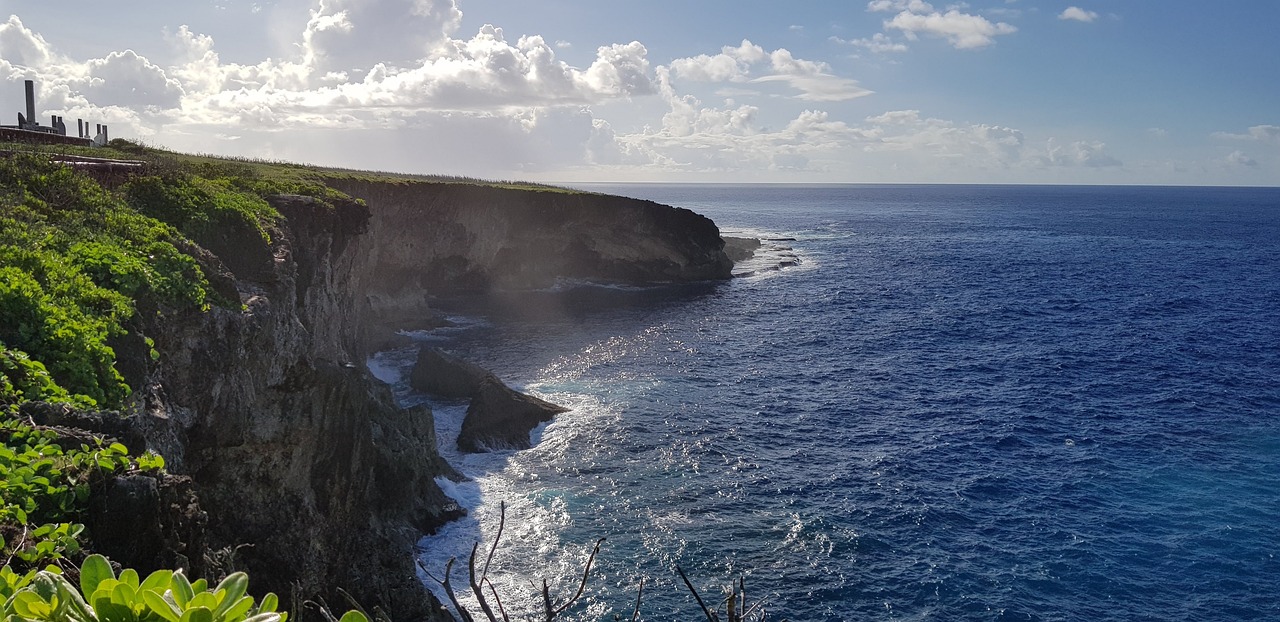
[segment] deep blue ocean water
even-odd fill
[[[594,188],[689,208],[712,217],[727,234],[771,238],[760,256],[737,269],[747,275],[722,284],[630,289],[573,286],[501,296],[496,307],[440,300],[460,323],[455,328],[419,335],[491,368],[511,384],[573,408],[540,431],[533,450],[463,456],[451,446],[466,405],[434,402],[444,454],[473,481],[447,485],[472,514],[422,542],[422,561],[434,572],[496,532],[500,501],[507,504],[506,529],[491,572],[509,610],[528,610],[542,577],[563,596],[572,592],[590,544],[606,536],[578,620],[629,618],[637,582],[645,580],[642,616],[648,620],[698,620],[701,614],[674,572],[678,563],[711,600],[735,577],[744,577],[750,600],[764,599],[773,620],[1280,620],[1280,274],[1280,189],[1062,187],[629,185]],[[408,402],[422,401],[401,380],[413,357],[412,349],[380,354],[370,364]]]

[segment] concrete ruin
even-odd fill
[[[35,85],[33,80],[25,80],[25,115],[19,111],[17,126],[0,126],[0,141],[44,143],[49,144],[65,144],[81,146],[105,146],[109,141],[108,127],[104,124],[96,124],[92,135],[89,122],[77,119],[77,135],[73,137],[68,135],[64,117],[52,114],[48,125],[41,125],[37,120],[35,105]]]

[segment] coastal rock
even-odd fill
[[[733,268],[715,223],[691,211],[636,199],[579,192],[516,189],[471,184],[420,182],[387,183],[358,180],[334,180],[330,185],[370,205],[369,235],[362,238],[366,259],[363,265],[376,268],[360,290],[377,313],[370,315],[372,332],[405,328],[394,323],[423,316],[423,292],[439,295],[455,293],[482,294],[493,292],[550,288],[562,279],[635,285],[729,279]],[[380,340],[370,335],[369,344]]]
[[[216,574],[223,562],[197,565],[197,559],[221,559],[251,573],[255,590],[273,591],[298,612],[306,599],[342,603],[341,588],[367,608],[380,607],[394,620],[448,620],[417,576],[414,543],[463,512],[436,482],[459,475],[440,457],[430,408],[398,408],[389,387],[372,377],[362,361],[410,322],[439,323],[427,296],[444,292],[546,287],[561,277],[637,283],[728,278],[731,265],[714,224],[702,216],[651,203],[596,195],[534,192],[459,184],[349,182],[334,185],[368,202],[281,195],[269,201],[284,217],[269,233],[270,245],[235,258],[239,230],[216,238],[200,256],[224,302],[206,312],[148,313],[141,333],[152,337],[160,358],[140,367],[130,422],[175,475],[188,478],[190,497],[142,481],[126,483],[115,498],[149,512],[183,507],[193,521],[153,532],[164,542],[182,542],[193,573]],[[458,443],[469,451],[491,446],[528,447],[528,431],[564,408],[516,393],[488,375],[478,386]],[[181,561],[120,547],[143,573]]]
[[[364,234],[369,208],[350,200],[331,204],[307,197],[283,196],[271,201],[285,218],[271,234],[271,261],[235,270],[238,306],[154,319],[145,333],[153,336],[160,356],[140,394],[140,428],[147,432],[147,445],[165,456],[168,470],[189,477],[207,517],[204,552],[188,555],[217,557],[217,551],[234,551],[235,566],[249,571],[256,590],[277,592],[284,600],[321,598],[341,603],[340,587],[368,607],[380,606],[395,619],[440,620],[439,605],[418,580],[412,552],[415,541],[461,513],[435,482],[437,477],[457,475],[437,454],[432,413],[426,408],[407,410],[397,407],[388,387],[372,378],[362,364],[359,331],[365,307],[361,290],[365,258],[354,242]],[[143,558],[137,569],[152,571]]]
[[[529,434],[538,424],[549,421],[557,414],[568,411],[569,409],[514,391],[491,375],[483,379],[467,410],[457,442],[460,450],[473,453],[497,449],[525,449],[530,447]]]
[[[449,399],[471,398],[479,392],[482,383],[487,379],[494,378],[492,374],[483,368],[448,354],[432,346],[424,346],[420,348],[417,361],[410,375],[410,385],[416,390]]]
[[[724,251],[731,261],[736,263],[752,258],[757,250],[762,246],[761,240],[754,238],[724,237],[725,244]]]

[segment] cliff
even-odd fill
[[[172,472],[189,476],[206,516],[208,549],[234,551],[235,563],[249,571],[256,589],[343,602],[334,589],[344,588],[367,606],[380,605],[396,620],[434,619],[438,606],[417,580],[411,549],[416,539],[458,515],[458,508],[437,486],[434,478],[454,472],[437,454],[432,415],[428,408],[398,409],[385,386],[374,380],[362,364],[380,328],[409,325],[432,315],[425,301],[431,292],[545,287],[561,277],[636,283],[728,278],[730,266],[714,223],[691,212],[623,198],[445,184],[348,181],[332,185],[363,201],[324,202],[301,196],[274,196],[270,203],[285,217],[271,232],[269,245],[247,234],[221,239],[219,254],[200,256],[214,283],[233,286],[244,307],[147,319],[161,361],[147,370],[137,422],[151,446],[167,457]],[[148,560],[118,559],[127,565],[146,567]]]
[[[366,201],[372,210],[367,235],[355,242],[362,256],[360,292],[372,323],[401,329],[425,321],[423,294],[471,293],[546,288],[562,279],[633,284],[728,279],[733,265],[723,251],[724,243],[714,222],[691,211],[623,197],[542,189],[528,190],[458,183],[384,182],[340,179],[327,182],[334,188]]]

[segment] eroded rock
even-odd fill
[[[457,441],[459,449],[466,452],[478,452],[496,449],[525,449],[531,446],[529,434],[537,425],[551,420],[555,415],[570,410],[564,407],[513,390],[491,375],[482,381],[468,409]]]
[[[417,361],[410,375],[410,385],[417,390],[448,399],[458,399],[471,398],[477,394],[483,381],[493,377],[492,373],[478,366],[446,353],[433,346],[424,346],[420,348]]]

